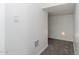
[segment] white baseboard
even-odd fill
[[[61,40],[73,42],[73,40],[64,39],[58,38],[54,38],[50,37],[48,38],[54,39]]]
[[[37,55],[39,55],[49,46],[47,45],[42,49],[41,50]]]

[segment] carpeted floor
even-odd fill
[[[44,51],[43,52],[41,55],[74,55],[73,42],[70,42],[61,40],[53,39],[49,39],[48,42],[48,48]]]

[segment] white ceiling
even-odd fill
[[[59,5],[46,8],[44,8],[48,13],[50,15],[62,15],[69,14],[73,14],[74,12],[74,8],[75,4],[73,3],[66,3],[68,4]]]
[[[47,8],[53,6],[61,5],[64,4],[68,4],[66,3],[40,3],[41,7],[43,8]]]

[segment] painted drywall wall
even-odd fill
[[[75,24],[74,29],[74,50],[75,54],[79,55],[79,4],[76,4],[75,7],[75,11],[74,22],[74,26]]]
[[[10,4],[6,4],[6,54],[27,54],[25,55],[30,54],[28,55],[32,54],[30,55],[35,54],[40,54],[43,50],[44,49],[48,46],[48,16],[46,12],[42,10],[40,5],[38,4],[36,4],[32,3],[34,4],[27,3],[29,4],[17,3],[8,3]],[[36,48],[35,45],[35,41],[36,41],[39,40],[38,46]]]
[[[49,21],[48,19],[49,23],[49,29],[48,27],[49,31],[48,30],[49,33],[49,38],[54,38],[68,41],[73,41],[73,15],[58,15],[56,16],[49,16]],[[64,35],[62,35],[63,33],[61,32],[64,32]]]
[[[3,54],[5,54],[5,5],[2,3],[0,3],[0,52],[1,56]]]

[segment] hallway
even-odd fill
[[[0,4],[0,13],[1,15],[0,20],[1,24],[0,29],[1,27],[0,32],[0,55],[41,55],[39,54],[44,55],[72,55],[76,54],[75,55],[79,54],[79,13],[78,15],[79,8],[79,4],[72,3],[58,4],[52,4],[54,3],[49,4],[45,3],[47,4],[42,3],[44,4],[34,3],[35,4],[30,3],[26,4],[28,3],[5,3],[3,4],[4,3]],[[49,39],[48,41],[48,38],[55,38],[53,39]],[[61,39],[62,40],[57,40],[57,39]],[[49,45],[48,43],[49,40]],[[73,48],[74,46],[74,50]],[[49,7],[46,7],[47,6]],[[44,50],[45,49],[47,50]]]
[[[53,39],[49,39],[48,44],[48,48],[40,55],[74,55],[73,43],[68,41],[59,40]]]

